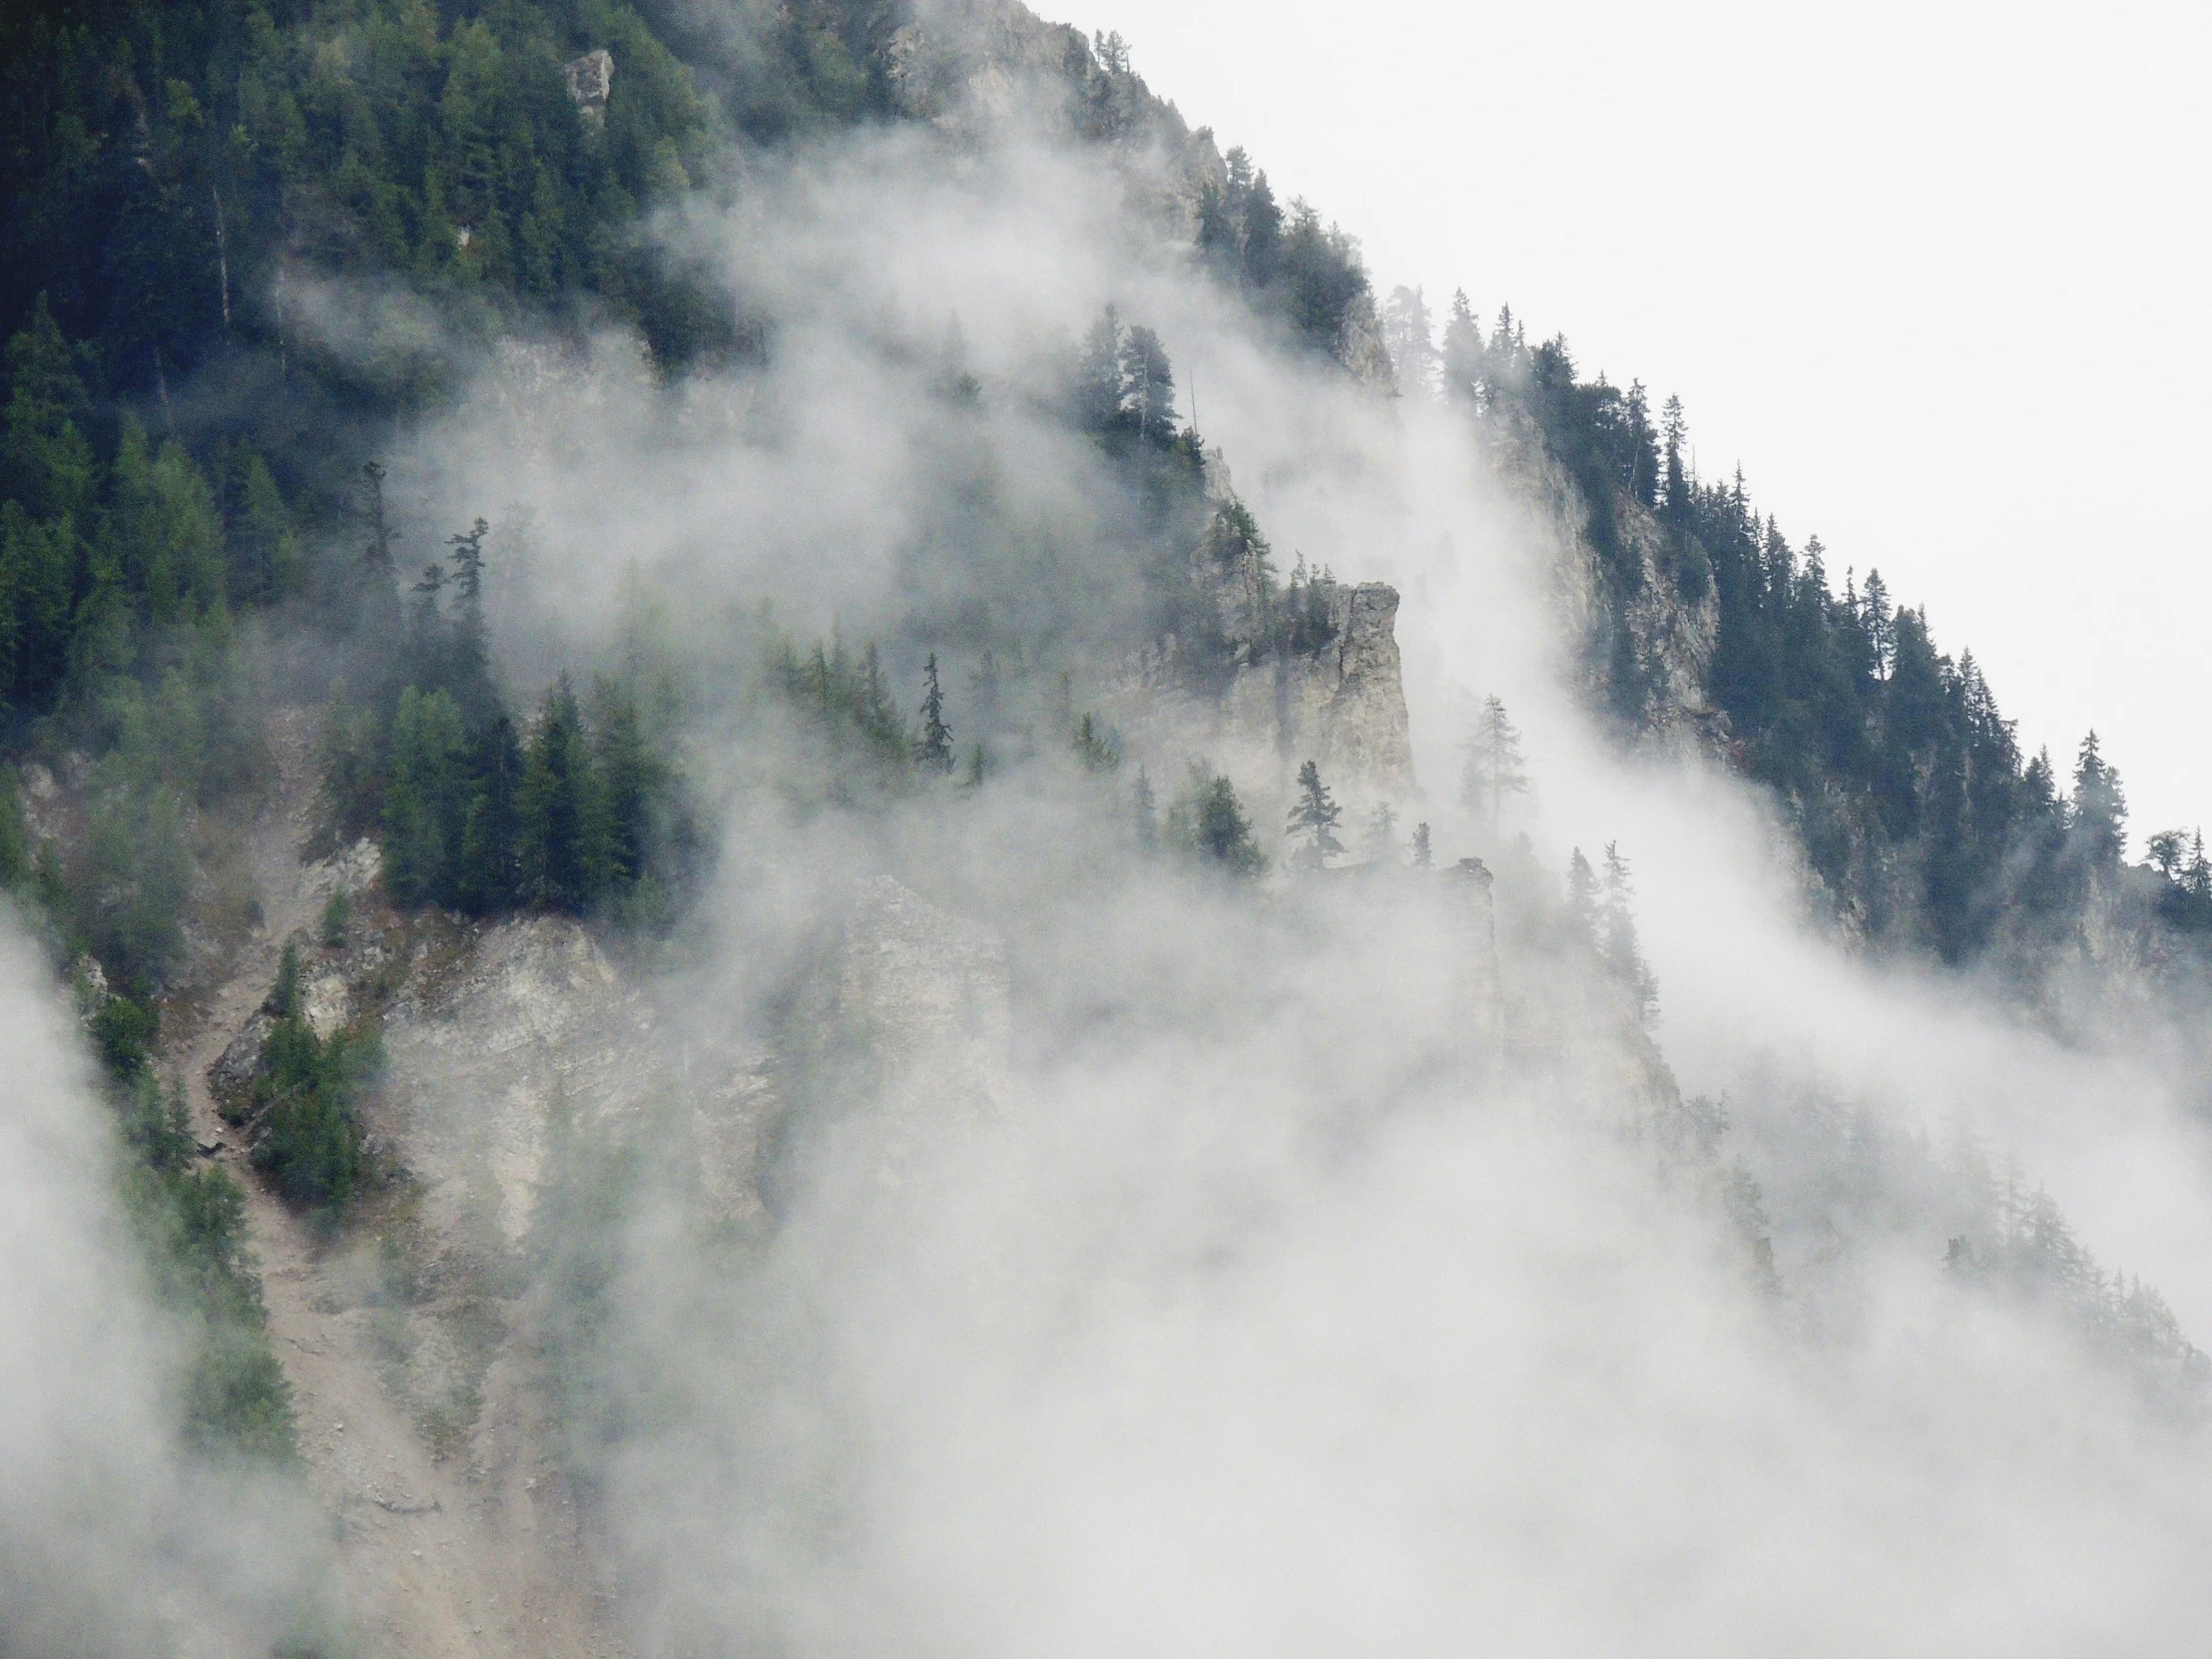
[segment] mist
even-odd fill
[[[601,1499],[635,1636],[649,1652],[1236,1652],[2185,1651],[2206,1612],[2212,1489],[2198,1418],[2042,1302],[1985,1295],[1943,1266],[1948,1197],[1880,1178],[1846,1234],[1818,1202],[1851,1135],[1910,1150],[1924,1181],[1960,1178],[1952,1147],[2014,1153],[2099,1254],[2161,1287],[2189,1332],[2212,1328],[2206,1152],[2154,1042],[2060,1046],[1967,982],[1857,957],[1813,920],[1797,864],[1760,800],[1691,748],[1628,757],[1582,711],[1557,610],[1573,533],[1508,486],[1450,411],[1384,396],[1291,350],[1194,273],[1158,224],[1156,165],[1062,146],[1046,110],[992,128],[856,136],[752,165],[728,206],[664,222],[658,233],[719,272],[765,328],[764,362],[661,383],[625,336],[511,349],[393,465],[418,540],[486,514],[506,558],[491,578],[504,674],[523,693],[593,664],[645,614],[695,686],[685,740],[724,833],[717,877],[661,1001],[687,1044],[773,1044],[868,882],[887,874],[1004,947],[1010,1028],[955,1091],[936,1052],[838,1090],[787,1080],[795,1113],[770,1206],[704,1207],[676,1153],[645,1158],[593,1226],[610,1267],[604,1318],[575,1352],[613,1425],[578,1454]],[[1393,805],[1433,828],[1441,865],[1479,854],[1498,883],[1290,880],[1237,889],[1128,847],[1128,778],[1141,764],[1164,795],[1201,756],[1228,766],[1278,866],[1294,757],[1236,755],[1213,734],[1145,726],[1110,780],[1037,759],[969,795],[803,812],[783,785],[805,743],[729,689],[750,663],[763,604],[802,640],[878,641],[905,704],[926,652],[943,656],[954,724],[984,649],[1112,715],[1144,578],[1128,494],[1052,401],[1072,344],[1105,305],[1161,333],[1217,492],[1235,489],[1289,561],[1396,586],[1417,785]],[[1558,871],[1614,841],[1628,857],[1661,1012],[1648,1035],[1624,1024],[1557,935]],[[1502,696],[1526,734],[1534,792],[1492,827],[1458,807],[1459,743],[1481,697]],[[1694,1096],[1727,1101],[1717,1150],[1670,1147],[1663,1126]]]
[[[99,1096],[82,1032],[12,914],[0,918],[0,1058],[10,1082],[0,1125],[0,1235],[10,1267],[0,1293],[0,1646],[10,1654],[80,1654],[169,1651],[182,1638],[266,1649],[311,1616],[315,1534],[300,1494],[274,1472],[202,1457],[185,1439],[179,1382],[186,1340],[146,1282],[144,1248],[118,1202],[113,1121]]]

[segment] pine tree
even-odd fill
[[[2085,738],[2078,753],[2070,811],[2071,831],[2095,870],[2117,869],[2125,846],[2126,804],[2119,773],[2103,760],[2096,732],[2090,731]]]
[[[473,724],[485,718],[498,699],[490,675],[482,591],[484,567],[483,541],[490,526],[479,516],[468,531],[448,537],[457,607],[448,653],[450,688]]]
[[[493,715],[476,745],[471,770],[473,786],[463,830],[456,886],[457,900],[461,908],[478,915],[499,913],[523,901],[518,858],[519,795],[526,765],[510,719],[502,712]]]
[[[543,908],[579,914],[588,909],[601,890],[605,866],[602,808],[578,704],[564,674],[547,696],[530,739],[521,786],[517,795],[519,884],[525,901]]]
[[[1669,524],[1679,528],[1686,527],[1692,506],[1689,479],[1684,454],[1687,436],[1686,420],[1680,396],[1670,394],[1663,407],[1661,437],[1665,472],[1660,504]]]
[[[1565,921],[1570,938],[1592,948],[1598,945],[1597,879],[1586,857],[1577,845],[1571,852],[1566,881]]]
[[[1253,172],[1242,194],[1241,213],[1244,281],[1251,290],[1265,290],[1274,283],[1281,268],[1283,253],[1283,215],[1263,170]]]
[[[1157,812],[1155,795],[1144,768],[1140,766],[1133,791],[1132,810],[1137,842],[1140,849],[1148,853],[1156,847],[1158,833]]]
[[[1228,777],[1214,774],[1203,762],[1192,763],[1184,790],[1167,814],[1170,842],[1238,875],[1254,874],[1265,868],[1266,860],[1255,839],[1250,823]]]
[[[304,559],[288,510],[264,457],[242,446],[232,460],[236,503],[229,513],[235,555],[232,564],[233,597],[247,603],[274,603],[289,597],[299,588]]]
[[[941,688],[936,658],[933,652],[927,656],[924,671],[925,693],[919,710],[922,720],[921,733],[914,746],[915,760],[925,768],[941,774],[950,774],[954,760],[953,732],[944,719],[944,696]]]
[[[1426,869],[1432,867],[1433,861],[1430,828],[1426,822],[1416,824],[1412,838],[1412,861],[1415,868]]]
[[[1447,398],[1480,407],[1485,374],[1483,336],[1462,288],[1454,291],[1442,336],[1440,362],[1442,386]]]
[[[1629,865],[1611,840],[1605,847],[1599,951],[1609,973],[1630,996],[1638,1023],[1647,1021],[1656,1008],[1656,983],[1641,956],[1631,904],[1632,892]]]
[[[1395,286],[1382,308],[1382,338],[1396,372],[1399,395],[1416,400],[1430,398],[1438,387],[1439,355],[1432,336],[1432,319],[1419,287]]]
[[[1087,711],[1077,722],[1071,738],[1072,747],[1079,763],[1087,773],[1098,775],[1110,773],[1118,769],[1122,759],[1122,745],[1118,733]]]
[[[1397,850],[1394,831],[1397,815],[1393,805],[1383,801],[1374,808],[1362,839],[1362,850],[1371,863],[1382,865],[1394,862]]]
[[[388,523],[382,489],[386,469],[372,460],[360,469],[365,488],[364,520],[366,533],[361,558],[352,621],[368,659],[396,666],[404,631],[404,623],[397,591],[397,575],[391,549],[397,535]]]
[[[17,501],[32,520],[69,520],[81,531],[89,527],[94,501],[96,461],[82,428],[91,415],[91,400],[49,306],[45,292],[39,293],[25,326],[8,341],[5,358],[10,397],[0,431],[0,494]]]
[[[1306,843],[1297,857],[1305,868],[1317,871],[1326,868],[1328,858],[1345,850],[1335,830],[1343,813],[1320,778],[1317,762],[1310,759],[1304,763],[1298,776],[1299,798],[1290,815],[1286,833],[1306,836]]]
[[[1502,701],[1493,695],[1486,697],[1480,717],[1465,742],[1460,802],[1468,811],[1482,815],[1493,829],[1498,825],[1506,796],[1527,793],[1530,780],[1525,772],[1520,735],[1508,717]]]
[[[1103,308],[1085,335],[1077,356],[1073,396],[1077,421],[1087,430],[1096,433],[1108,432],[1120,423],[1123,411],[1122,328],[1115,308],[1111,304]]]
[[[1169,358],[1155,331],[1145,326],[1131,326],[1123,339],[1119,358],[1120,376],[1119,407],[1140,437],[1161,443],[1173,438],[1175,430],[1174,380]]]
[[[425,695],[410,686],[401,696],[391,729],[390,776],[383,817],[384,878],[394,902],[402,906],[449,901],[453,895],[454,859],[460,848],[468,802],[463,723],[458,707],[442,689]]]
[[[605,829],[603,882],[619,892],[645,877],[651,860],[654,821],[665,784],[664,769],[645,743],[635,705],[626,688],[609,677],[595,681],[593,752]]]

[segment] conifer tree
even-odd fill
[[[389,785],[383,815],[384,879],[394,901],[403,906],[449,900],[468,803],[463,724],[459,709],[442,689],[425,695],[411,686],[402,694],[392,723]]]
[[[1686,421],[1680,396],[1670,394],[1663,408],[1661,435],[1664,465],[1664,480],[1660,503],[1669,523],[1678,527],[1686,526],[1691,510],[1691,495],[1684,453],[1687,435]]]
[[[1399,395],[1410,399],[1426,399],[1434,394],[1438,381],[1439,355],[1432,336],[1432,319],[1419,287],[1395,286],[1382,308],[1382,338],[1396,372]]]
[[[473,723],[480,722],[498,700],[491,683],[482,593],[484,566],[483,542],[489,528],[487,521],[478,516],[468,531],[448,537],[453,588],[456,594],[456,613],[448,652],[450,684],[456,699]]]
[[[602,883],[619,891],[644,878],[650,862],[654,817],[663,786],[662,767],[645,742],[634,702],[623,684],[606,676],[595,681],[593,753],[604,826]]]
[[[1585,855],[1578,846],[1572,848],[1566,879],[1565,920],[1570,937],[1594,949],[1598,944],[1597,879]]]
[[[1283,270],[1286,219],[1263,169],[1256,171],[1247,197],[1244,218],[1244,283],[1250,291],[1263,292],[1274,286]]]
[[[577,702],[565,674],[547,695],[528,746],[524,772],[517,799],[519,883],[525,901],[547,909],[583,914],[599,891],[604,866],[602,807]]]
[[[1605,847],[1599,951],[1609,973],[1630,995],[1639,1023],[1647,1020],[1656,1007],[1656,983],[1641,956],[1631,903],[1632,893],[1629,865],[1611,840]]]
[[[1328,858],[1345,850],[1335,830],[1343,813],[1320,778],[1317,762],[1310,759],[1304,763],[1298,776],[1299,797],[1290,814],[1287,834],[1306,837],[1297,861],[1307,869],[1316,871],[1326,868]]]
[[[1081,426],[1094,433],[1105,433],[1119,424],[1123,412],[1122,329],[1116,309],[1110,304],[1103,308],[1086,332],[1077,357],[1074,390],[1075,414]]]
[[[1433,866],[1433,857],[1430,829],[1426,821],[1416,825],[1412,836],[1412,860],[1414,868],[1427,869]]]
[[[1483,393],[1484,369],[1484,348],[1480,325],[1474,316],[1463,288],[1454,290],[1441,341],[1440,374],[1446,398],[1479,407]]]
[[[298,589],[304,560],[291,518],[268,464],[261,455],[243,446],[233,452],[230,519],[235,556],[232,571],[233,596],[243,602],[273,603],[289,597]]]
[[[397,589],[397,575],[391,549],[397,535],[388,523],[382,489],[386,469],[372,460],[363,465],[365,538],[361,555],[352,622],[371,661],[395,666],[404,626]]]
[[[927,656],[924,671],[924,695],[919,711],[922,721],[921,733],[914,746],[915,759],[923,768],[942,774],[952,771],[954,754],[952,730],[944,720],[944,696],[941,688],[936,658],[933,652]]]
[[[1109,773],[1119,768],[1122,757],[1122,745],[1118,734],[1092,713],[1086,712],[1077,722],[1071,738],[1072,747],[1079,763],[1085,771],[1094,775]]]
[[[0,495],[18,502],[31,520],[69,520],[81,534],[89,528],[94,499],[97,462],[82,429],[91,412],[91,401],[67,343],[55,321],[44,292],[39,293],[25,326],[8,340],[5,356],[9,400],[0,430]]]
[[[1121,381],[1118,406],[1141,438],[1162,442],[1172,439],[1175,429],[1174,381],[1169,358],[1155,330],[1141,325],[1129,328],[1122,342],[1119,359]]]
[[[1461,801],[1468,811],[1482,815],[1493,829],[1499,824],[1504,799],[1510,795],[1525,794],[1529,787],[1519,735],[1498,696],[1486,696],[1481,714],[1463,746]]]
[[[2070,811],[2072,833],[2088,855],[2092,868],[2103,870],[2117,868],[2125,845],[2126,804],[2119,773],[2102,759],[2098,737],[2093,730],[2086,735],[2078,753]]]
[[[472,767],[473,789],[464,824],[457,881],[457,902],[465,910],[478,915],[502,912],[523,900],[518,862],[519,799],[525,763],[511,722],[503,710],[492,717],[476,744]]]
[[[1397,815],[1393,805],[1382,801],[1374,808],[1363,835],[1362,850],[1372,863],[1386,864],[1394,861],[1397,849],[1394,831]]]
[[[981,653],[977,666],[968,677],[972,718],[975,730],[980,737],[989,738],[1000,734],[1003,717],[1001,675],[994,653],[987,646]]]
[[[1140,766],[1133,791],[1132,808],[1137,844],[1142,851],[1151,852],[1156,845],[1158,832],[1156,800],[1154,792],[1144,768]]]
[[[1267,863],[1253,835],[1251,825],[1228,777],[1214,774],[1202,761],[1192,763],[1185,789],[1168,814],[1170,841],[1239,875],[1258,873]]]

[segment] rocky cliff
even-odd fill
[[[1395,624],[1400,595],[1385,583],[1341,584],[1326,574],[1296,578],[1287,592],[1274,589],[1254,558],[1224,561],[1202,548],[1191,556],[1190,580],[1197,599],[1197,626],[1164,635],[1125,661],[1107,688],[1109,713],[1137,751],[1162,766],[1200,757],[1227,772],[1244,791],[1265,803],[1288,797],[1303,762],[1315,760],[1327,781],[1353,804],[1407,803],[1416,792]]]
[[[780,1131],[810,1107],[787,1094],[809,1047],[850,1054],[869,1085],[841,1103],[879,1125],[888,1152],[994,1120],[1004,1108],[1011,1024],[1004,950],[991,930],[940,911],[888,876],[862,885],[802,977],[821,993],[771,1021],[700,1009],[693,985],[638,971],[572,918],[539,916],[490,924],[390,910],[380,899],[372,846],[301,864],[312,795],[303,722],[278,723],[284,787],[254,832],[253,865],[268,921],[169,1057],[189,1083],[197,1136],[246,1183],[253,1245],[263,1265],[272,1334],[295,1396],[299,1448],[331,1522],[347,1614],[369,1651],[411,1656],[622,1654],[623,1575],[594,1524],[563,1389],[572,1389],[573,1314],[551,1285],[564,1234],[637,1156],[675,1156],[710,1226],[745,1229],[763,1216],[763,1180]],[[360,1106],[376,1176],[340,1228],[287,1209],[251,1169],[254,1118],[238,1110],[271,1024],[263,1002],[286,941],[299,949],[301,1010],[319,1034],[376,1026],[388,1057],[383,1081]],[[333,892],[352,900],[343,934],[324,937],[315,922]]]

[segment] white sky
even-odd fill
[[[2137,838],[2166,824],[2212,822],[2205,456],[2212,426],[2202,391],[2212,347],[2209,9],[2153,5],[1687,3],[1670,7],[1564,0],[1506,10],[1415,0],[1086,0],[1067,20],[1124,34],[1136,69],[1192,122],[1252,151],[1283,199],[1302,194],[1362,239],[1379,288],[1419,282],[1438,311],[1459,284],[1486,319],[1508,300],[1535,337],[1564,330],[1581,368],[1684,397],[1702,471],[1724,475],[1741,461],[1756,500],[1798,544],[1820,533],[1834,572],[1878,565],[1899,600],[1926,604],[1944,648],[1972,647],[2028,751],[2045,742],[2064,762],[2092,724],[2127,782]]]

